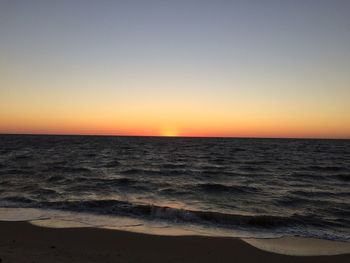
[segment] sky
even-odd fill
[[[350,1],[330,0],[275,0],[237,1],[219,0],[205,1],[184,0],[168,1],[137,0],[121,1],[103,0],[95,1],[63,0],[59,1],[9,0],[0,0],[0,133],[81,134],[179,136],[272,137],[350,138]]]

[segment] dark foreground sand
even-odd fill
[[[265,252],[249,245],[239,239],[231,238],[200,237],[192,236],[157,236],[110,230],[87,228],[57,229],[37,227],[24,222],[0,222],[0,263],[6,263],[11,262],[15,263],[68,262],[97,262],[101,263],[110,262],[200,262],[273,262],[285,263],[292,262],[350,262],[350,254],[333,256],[299,257],[282,255]]]

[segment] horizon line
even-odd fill
[[[305,140],[350,140],[350,137],[348,138],[314,137],[280,137],[246,136],[196,136],[190,135],[186,136],[186,135],[173,136],[151,135],[136,135],[114,134],[87,134],[65,133],[1,133],[0,131],[0,136],[10,136],[8,135],[23,136],[79,136],[102,137],[144,137],[167,138],[211,138],[216,139],[214,138],[231,139],[293,139],[298,140],[296,139]]]

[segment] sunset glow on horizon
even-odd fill
[[[4,1],[0,3],[0,133],[160,136],[241,137],[350,138],[350,1],[290,1],[282,2],[269,0],[265,1],[147,1],[60,1],[55,3],[42,1]]]

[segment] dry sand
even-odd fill
[[[350,262],[350,254],[330,256],[288,256],[267,252],[256,248],[239,239],[235,238],[189,236],[160,236],[110,230],[90,228],[67,228],[63,229],[45,228],[34,226],[26,222],[0,222],[0,263],[12,263],[71,262],[82,262],[86,263],[93,262],[103,263],[108,262],[195,262],[267,262],[271,263],[278,262],[330,262],[334,263],[341,262]]]

